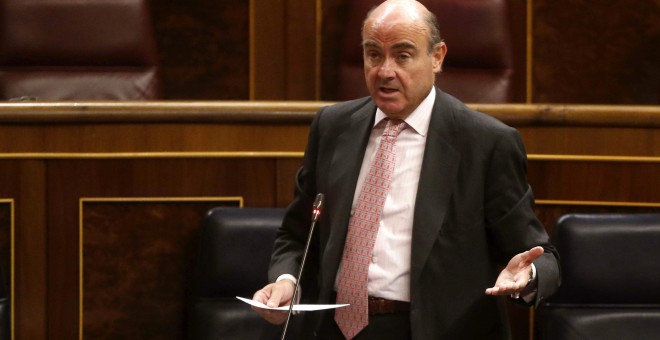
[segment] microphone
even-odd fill
[[[324,196],[322,193],[318,193],[313,204],[312,221],[312,226],[317,222],[320,215],[322,211]]]
[[[305,247],[294,290],[289,308],[287,317],[285,325],[282,333],[281,340],[285,340],[286,333],[288,328],[289,322],[292,314],[294,302],[297,300],[297,296],[302,275],[306,259],[311,241],[315,225],[319,218],[321,214],[323,205],[324,196],[322,193],[318,193],[313,204],[312,215],[312,219],[309,232],[307,241]]]

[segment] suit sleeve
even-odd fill
[[[293,201],[287,208],[282,224],[278,230],[272,253],[269,271],[269,281],[274,282],[281,274],[288,274],[297,275],[308,236],[311,219],[312,206],[316,193],[316,184],[315,180],[317,147],[319,134],[318,129],[321,110],[314,118],[311,125],[302,166],[296,176],[296,184]],[[316,242],[312,242],[306,262],[305,273],[313,271],[315,266]]]
[[[534,305],[538,306],[544,298],[553,294],[559,286],[560,276],[557,251],[551,243],[543,225],[536,217],[534,209],[534,196],[532,190],[527,181],[526,174],[527,162],[525,148],[518,133],[515,129],[509,128],[500,135],[492,151],[489,168],[487,173],[485,203],[489,233],[495,245],[496,253],[499,263],[504,265],[515,255],[537,246],[543,246],[544,254],[534,262],[537,270],[538,285],[537,296]]]

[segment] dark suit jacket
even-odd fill
[[[411,265],[411,323],[413,339],[505,339],[509,337],[508,323],[502,297],[486,296],[484,290],[493,285],[499,273],[498,265],[503,266],[515,255],[538,245],[545,247],[545,254],[535,261],[538,272],[538,291],[536,305],[555,291],[559,284],[558,256],[533,210],[533,194],[526,180],[526,154],[518,132],[491,117],[471,110],[455,98],[436,89],[436,97],[426,143],[414,213]],[[356,184],[369,135],[373,126],[376,107],[369,97],[329,106],[319,111],[312,123],[302,169],[298,174],[295,199],[289,207],[275,243],[269,275],[272,280],[285,273],[296,275],[309,230],[312,203],[317,192],[325,194],[325,208],[316,228],[302,281],[303,299],[315,303],[332,303],[335,278],[342,254]],[[305,322],[309,332],[316,332],[322,312],[307,313]]]

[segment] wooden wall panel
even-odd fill
[[[49,334],[57,334],[57,338],[73,339],[78,337],[78,310],[79,292],[77,284],[79,256],[78,244],[79,240],[78,218],[79,200],[86,197],[197,197],[242,196],[251,206],[262,207],[274,206],[275,193],[272,178],[275,168],[274,162],[264,159],[142,159],[89,160],[60,159],[48,161],[48,229],[57,231],[48,235],[48,300],[47,309]]]
[[[266,100],[285,99],[287,86],[286,79],[286,30],[285,13],[286,0],[276,0],[268,1],[250,0],[251,17],[250,30],[250,99]]]
[[[533,0],[533,38],[534,42],[533,67],[533,102],[627,104],[660,104],[660,47],[660,30],[658,26],[659,1],[642,0],[631,3],[625,0],[604,1],[592,0]]]
[[[638,161],[634,159],[588,160],[556,159],[530,159],[528,169],[528,180],[534,191],[537,202],[536,210],[540,220],[545,224],[547,230],[551,235],[554,223],[561,215],[569,213],[625,213],[660,212],[660,183],[657,179],[660,172],[660,158],[656,158],[652,161]]]
[[[3,301],[3,317],[1,321],[3,324],[3,329],[9,329],[8,335],[12,336],[13,324],[11,319],[14,312],[12,297],[12,289],[14,262],[13,246],[14,238],[14,207],[12,199],[5,199],[0,197],[0,285],[1,297]],[[4,323],[6,319],[9,323]]]
[[[45,169],[43,161],[33,160],[8,160],[0,159],[0,198],[14,200],[14,240],[15,244],[14,257],[14,284],[13,288],[14,318],[15,339],[47,339],[47,316],[45,310],[47,285],[46,244],[47,230],[46,225],[45,184]]]
[[[112,198],[108,199],[83,199],[80,206],[81,221],[82,269],[82,332],[85,339],[183,339],[185,333],[184,314],[187,282],[191,276],[195,261],[196,248],[201,220],[207,210],[219,206],[240,206],[242,202],[236,198],[225,201],[220,199],[197,200],[175,199],[159,199],[137,200],[129,198]]]
[[[290,0],[262,1],[254,0],[249,2],[251,7],[251,84],[250,99],[263,100],[318,100],[317,89],[318,70],[317,61],[317,50],[319,38],[317,34],[317,4],[319,0],[314,1],[306,0]]]
[[[182,1],[152,0],[151,4],[160,60],[164,94],[165,98],[177,100],[186,99],[249,99],[249,87],[249,2],[241,0],[192,0]]]
[[[339,59],[340,59],[341,43],[345,33],[343,27],[347,17],[346,10],[346,0],[322,0],[322,6],[321,49],[320,60],[321,74],[320,76],[321,90],[319,99],[328,100],[337,100]]]
[[[527,340],[531,338],[529,336],[530,332],[530,314],[531,308],[506,300],[506,305],[511,331],[511,340]]]
[[[277,184],[277,188],[276,207],[286,207],[292,201],[294,196],[295,180],[298,169],[302,166],[302,157],[296,158],[286,158],[278,159],[277,164],[277,171],[275,180]]]
[[[213,99],[336,100],[337,79],[336,74],[347,0],[319,0],[223,1],[201,0],[180,1],[152,0],[151,4],[160,57],[165,98],[177,100],[196,99]],[[520,72],[516,72],[516,80],[526,83],[528,102],[547,103],[660,104],[660,66],[659,31],[656,23],[660,5],[655,0],[640,0],[631,5],[628,1],[618,0],[606,2],[591,0],[510,0],[511,24],[517,27],[530,23],[525,32],[516,31],[516,65],[520,65]],[[522,51],[526,44],[522,40],[530,41],[529,50]],[[523,101],[521,88],[515,101]],[[529,5],[530,11],[523,13]]]
[[[317,6],[320,7],[321,0],[288,0],[286,13],[287,31],[286,59],[287,69],[286,81],[287,87],[286,100],[319,100],[320,83],[320,66],[317,54],[320,42],[320,20],[317,16]]]
[[[591,160],[574,161],[570,160],[530,160],[528,170],[528,178],[534,189],[536,198],[546,200],[596,201],[603,202],[660,203],[660,182],[657,177],[660,172],[660,157],[651,162]]]
[[[169,124],[90,124],[82,128],[74,124],[68,125],[12,126],[0,126],[0,152],[7,151],[27,153],[42,152],[72,153],[107,152],[158,152],[167,151],[171,152],[192,150],[199,151],[252,151],[257,150],[279,152],[290,152],[303,150],[306,142],[308,128],[306,124],[282,126],[258,124],[251,125],[239,124],[189,124],[185,125]]]
[[[523,138],[528,153],[541,154],[570,154],[574,155],[611,156],[660,156],[660,129],[641,129],[637,127],[626,127],[606,126],[602,127],[584,126],[537,126],[533,127],[523,126],[518,128]]]
[[[13,237],[12,232],[13,208],[13,200],[0,198],[0,279],[0,283],[9,290],[11,277],[10,278],[12,263],[11,242]]]

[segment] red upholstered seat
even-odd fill
[[[115,1],[99,0],[0,0],[0,99],[11,99],[25,97],[43,100],[91,100],[156,99],[160,97],[157,49],[147,0],[119,0]]]
[[[516,65],[514,55],[519,49],[515,49],[511,20],[511,5],[503,0],[423,0],[421,2],[438,17],[441,34],[448,46],[448,53],[444,61],[443,70],[436,79],[436,83],[442,90],[451,94],[466,102],[477,103],[498,103],[522,101],[524,97],[524,84],[519,80],[525,77],[516,77],[515,72],[524,72],[525,64]],[[337,99],[344,100],[368,95],[364,80],[360,31],[363,20],[369,9],[381,2],[380,0],[347,1],[347,14],[338,73]],[[524,19],[516,21],[524,24]],[[524,63],[524,58],[520,58],[520,63]],[[524,30],[524,26],[518,28]]]

